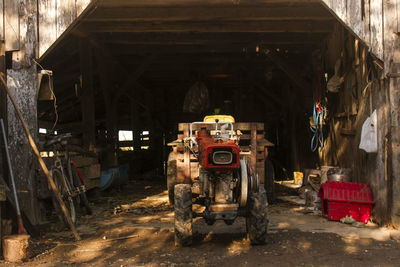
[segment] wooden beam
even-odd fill
[[[4,19],[5,16],[4,11],[4,0],[2,1],[0,1],[0,41],[4,42],[5,38],[4,34],[5,32],[4,26],[5,28]]]
[[[117,22],[162,20],[167,21],[193,21],[202,20],[206,21],[215,20],[270,20],[308,20],[319,21],[332,20],[333,17],[327,9],[320,5],[283,6],[285,5],[273,4],[275,5],[247,6],[242,6],[238,7],[233,5],[227,6],[206,7],[202,6],[192,7],[187,7],[169,6],[168,8],[162,7],[145,7],[125,8],[121,7],[103,8],[96,9],[91,15],[84,19],[84,21],[101,22]]]
[[[147,32],[177,32],[181,33],[188,32],[213,32],[217,33],[228,32],[237,32],[270,33],[328,33],[332,31],[333,23],[329,22],[318,22],[299,20],[281,20],[277,21],[241,20],[219,20],[213,21],[201,20],[195,21],[191,20],[179,21],[160,21],[155,19],[151,21],[141,21],[123,22],[119,21],[111,22],[94,21],[86,22],[79,28],[85,32],[96,33],[107,32],[111,33],[118,32],[134,32],[140,33]]]
[[[242,43],[218,44],[185,45],[155,44],[133,44],[129,45],[121,44],[108,44],[106,49],[112,51],[113,56],[142,55],[151,53],[155,51],[159,52],[161,54],[205,54],[213,55],[221,54],[225,55],[230,54],[234,54],[238,55],[256,53],[256,47],[258,43],[256,42],[247,41]],[[286,50],[290,53],[310,53],[317,48],[317,44],[313,45],[309,44],[308,45],[296,44],[287,44],[285,45],[263,45],[269,49],[276,49],[278,48],[284,51]]]
[[[157,56],[156,54],[152,54],[144,59],[144,60],[138,68],[132,71],[132,72],[128,77],[124,84],[116,93],[113,98],[114,105],[118,100],[129,88],[131,88],[137,80],[146,70],[154,61]]]
[[[256,93],[260,93],[259,97],[263,99],[266,103],[270,103],[273,105],[277,108],[282,108],[283,104],[282,99],[269,91],[268,89],[257,81],[252,73],[253,73],[253,71],[249,69],[247,69],[247,76],[248,80],[247,81],[253,86],[258,89],[253,92]],[[251,64],[246,64],[249,65]]]
[[[4,122],[7,128],[7,95],[5,89],[4,91],[4,86],[1,82],[0,85],[0,118],[3,118]],[[0,41],[0,74],[5,80],[6,78],[6,68],[5,49],[5,45],[3,41]]]
[[[311,85],[300,76],[298,70],[293,69],[286,59],[279,55],[276,51],[272,50],[268,50],[267,52],[266,50],[266,56],[280,69],[290,78],[295,85],[303,90],[309,91],[311,89]]]
[[[282,45],[287,44],[291,45],[296,44],[320,44],[323,39],[328,35],[324,33],[264,33],[244,32],[238,33],[232,32],[210,33],[200,32],[202,33],[185,32],[187,33],[104,33],[96,33],[92,34],[93,39],[103,42],[105,44],[126,44],[155,45],[194,45],[237,44],[257,43],[261,45]]]
[[[396,3],[396,11],[397,27],[397,31],[399,34],[400,30],[400,1],[397,0]]]
[[[229,6],[239,6],[253,5],[278,4],[285,5],[308,4],[320,4],[320,0],[246,0],[238,1],[236,5],[232,0],[167,0],[169,1],[159,0],[146,1],[138,0],[104,0],[99,2],[98,6],[101,7],[159,7],[182,6],[189,6],[193,7],[206,6],[210,6],[212,7],[224,5]]]
[[[6,39],[5,46],[5,51],[16,51],[20,49],[20,18],[19,14],[20,6],[20,1],[10,0],[4,0],[4,21],[5,41]]]

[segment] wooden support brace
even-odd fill
[[[130,88],[134,85],[138,78],[146,71],[148,67],[152,64],[156,57],[156,54],[152,54],[144,60],[140,66],[136,69],[132,71],[132,73],[127,77],[129,77],[125,82],[123,86],[118,90],[113,99],[113,102],[116,103],[121,96]]]
[[[185,146],[184,153],[184,183],[189,184],[191,184],[191,176],[190,157],[190,153],[189,149]],[[189,137],[189,124],[185,124],[184,129],[184,135],[185,137]]]
[[[267,57],[280,69],[292,80],[295,85],[303,90],[305,90],[309,91],[311,87],[311,85],[302,78],[298,73],[298,71],[294,70],[287,61],[287,60],[278,55],[275,51],[269,49],[267,54],[266,52]]]

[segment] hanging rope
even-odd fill
[[[324,144],[323,123],[326,115],[325,98],[325,88],[326,82],[322,72],[321,68],[318,68],[317,73],[318,73],[317,77],[314,81],[315,91],[314,95],[313,116],[313,124],[309,127],[313,134],[311,141],[311,148],[312,152],[316,152],[319,146],[321,152],[324,148]]]
[[[313,109],[313,125],[310,126],[310,130],[312,131],[313,135],[311,142],[311,150],[314,152],[318,149],[319,145],[320,147],[321,152],[324,146],[323,123],[324,114],[324,110],[321,106],[321,104],[315,101]]]

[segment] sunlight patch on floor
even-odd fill
[[[232,256],[234,255],[238,255],[244,252],[248,252],[251,248],[252,247],[249,240],[247,238],[243,238],[243,239],[238,241],[234,241],[227,247],[228,253],[228,255]]]

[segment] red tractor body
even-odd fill
[[[220,171],[231,172],[235,170],[239,169],[240,152],[239,147],[234,141],[229,139],[225,140],[220,139],[216,139],[210,136],[209,132],[207,131],[206,127],[201,127],[199,132],[198,132],[196,140],[199,145],[199,163],[201,167],[205,170],[210,171]]]

